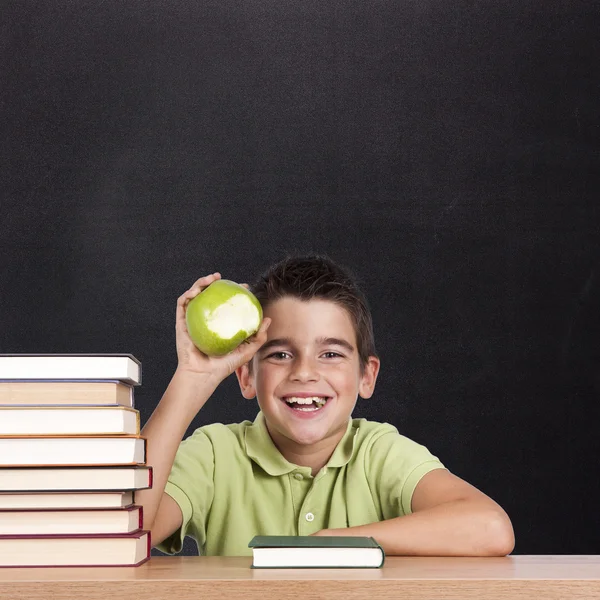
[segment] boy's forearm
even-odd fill
[[[319,532],[315,535],[370,536],[376,539],[387,555],[448,556],[504,556],[512,552],[514,545],[514,535],[510,521],[504,512],[491,507],[487,504],[469,500],[458,500],[408,515],[366,525],[341,529],[330,529]]]
[[[153,483],[151,489],[138,491],[135,495],[136,503],[143,506],[144,528],[148,530],[152,527],[179,444],[195,415],[211,396],[218,384],[211,377],[176,371],[159,403],[142,430],[141,435],[146,438],[146,464],[153,468]]]

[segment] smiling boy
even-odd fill
[[[248,541],[255,535],[355,535],[375,537],[388,555],[437,555],[488,556],[509,554],[515,545],[511,520],[496,502],[452,473],[423,446],[399,434],[394,426],[351,417],[358,397],[369,398],[373,394],[380,365],[375,349],[371,318],[366,299],[349,273],[324,256],[290,257],[269,269],[252,288],[263,307],[264,319],[259,332],[227,356],[207,357],[192,344],[185,327],[185,310],[189,301],[220,276],[219,272],[199,280],[178,299],[176,318],[177,369],[164,395],[142,432],[147,439],[147,462],[154,467],[154,488],[136,493],[136,503],[144,506],[144,528],[151,529],[153,545],[170,554],[180,551],[186,534],[196,539],[201,555],[249,555]],[[190,423],[224,378],[235,372],[244,398],[257,398],[260,410],[255,420],[230,425],[214,424],[202,427],[181,442]]]

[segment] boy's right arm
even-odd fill
[[[178,505],[164,490],[180,443],[187,429],[195,416],[222,381],[239,367],[249,361],[267,338],[266,332],[270,323],[270,319],[264,319],[258,332],[229,354],[222,357],[207,357],[195,347],[188,334],[185,321],[185,312],[188,302],[214,281],[220,278],[220,274],[216,273],[200,279],[178,299],[176,315],[176,339],[178,366],[161,400],[141,432],[146,439],[146,464],[153,468],[153,488],[136,492],[134,501],[143,507],[143,528],[151,531],[152,545],[156,545],[174,533],[182,524],[182,513]]]

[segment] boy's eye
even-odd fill
[[[267,359],[272,358],[279,360],[283,360],[290,356],[287,352],[282,351],[278,351],[270,354],[266,356]],[[328,351],[330,352],[326,352],[322,355],[326,358],[337,358],[342,356],[338,353],[333,351]]]
[[[288,353],[281,351],[277,352],[275,352],[267,356],[267,358],[273,358],[282,359],[289,355],[288,354]]]

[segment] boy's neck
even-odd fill
[[[274,431],[271,431],[267,422],[267,429],[271,438],[278,449],[287,461],[298,466],[306,466],[311,468],[311,473],[314,477],[327,463],[344,435],[345,429],[331,437],[326,438],[314,444],[309,446],[297,444]]]

